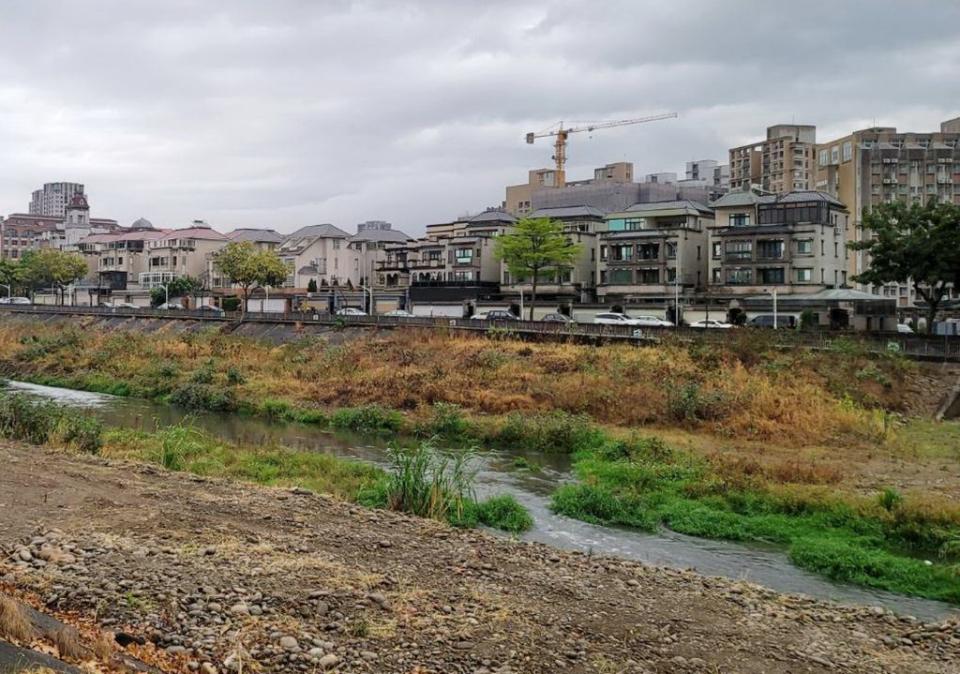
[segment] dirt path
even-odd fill
[[[476,531],[459,532],[433,522],[351,506],[322,496],[202,480],[138,465],[120,465],[5,444],[0,449],[0,547],[3,551],[0,579],[19,590],[35,592],[54,614],[87,616],[109,629],[123,630],[157,644],[182,671],[507,673],[546,672],[960,672],[960,624],[924,625],[870,609],[846,609],[806,599],[787,597],[753,586],[501,539]]]

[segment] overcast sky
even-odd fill
[[[767,125],[784,122],[817,124],[819,141],[876,123],[916,131],[936,130],[943,120],[960,114],[960,3],[953,0],[851,1],[545,1],[528,0],[351,2],[347,0],[3,0],[0,9],[0,213],[25,212],[31,191],[45,182],[65,180],[85,183],[94,216],[117,218],[124,226],[143,215],[159,226],[179,228],[200,217],[218,229],[258,225],[288,232],[301,225],[330,222],[352,232],[357,222],[381,218],[416,236],[429,222],[440,222],[502,202],[504,185],[525,181],[527,169],[551,165],[548,139],[526,146],[523,135],[562,120],[603,120],[677,111],[680,119],[574,135],[569,144],[568,178],[587,178],[592,167],[620,160],[634,161],[636,174],[683,170],[685,160],[726,157],[727,148],[761,138]]]

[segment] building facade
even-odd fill
[[[915,133],[902,133],[891,127],[876,127],[856,131],[847,136],[818,145],[817,162],[817,187],[848,205],[852,215],[852,225],[848,231],[849,241],[860,241],[863,237],[861,222],[862,213],[881,203],[897,201],[924,202],[930,199],[960,204],[960,120],[950,120],[943,123],[939,132]],[[892,283],[882,288],[866,287],[868,291],[896,299],[899,306],[912,306],[916,299],[912,285]],[[854,252],[849,260],[847,271],[850,278],[863,272],[869,263],[863,252]]]
[[[761,195],[748,191],[730,193],[712,204],[716,216],[709,233],[709,281],[712,293],[731,296],[764,294],[775,289],[780,295],[814,293],[825,289],[846,287],[848,281],[846,235],[849,224],[849,212],[843,204],[828,194],[814,191],[800,191],[777,195]]]
[[[765,140],[729,149],[729,188],[734,191],[750,190],[755,185],[768,192],[777,193],[814,189],[816,181],[816,127],[812,125],[781,124],[768,127]]]
[[[42,188],[33,191],[28,209],[28,214],[58,217],[65,216],[66,208],[76,194],[85,195],[84,184],[69,182],[45,183]]]
[[[665,202],[636,204],[622,211],[608,214],[602,229],[597,236],[598,251],[596,257],[598,276],[596,294],[600,302],[643,300],[666,301],[688,289],[701,287],[706,283],[708,232],[714,221],[713,211],[702,203],[684,200]]]

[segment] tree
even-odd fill
[[[912,283],[918,295],[925,301],[927,308],[927,330],[931,331],[940,303],[949,291],[948,284],[960,285],[960,206],[932,200],[926,204],[895,202],[879,204],[863,215],[863,230],[869,237],[862,241],[849,243],[849,248],[866,252],[869,257],[869,265],[866,271],[854,277],[858,282],[878,285],[891,282]]]
[[[151,305],[155,307],[164,303],[170,298],[180,297],[194,295],[204,288],[201,280],[197,278],[189,276],[181,276],[173,279],[166,284],[166,290],[162,287],[156,287],[151,290]]]
[[[66,286],[85,276],[88,270],[87,263],[81,255],[49,248],[24,252],[19,264],[19,277],[22,282],[33,291],[40,287],[49,286],[58,291],[58,302],[63,305]]]
[[[0,284],[6,285],[4,296],[10,296],[14,294],[14,289],[20,282],[20,269],[18,263],[8,259],[2,258],[0,261]]]
[[[530,306],[530,320],[533,320],[537,289],[542,274],[549,272],[557,273],[563,269],[570,267],[580,252],[581,246],[572,242],[564,232],[562,223],[545,218],[521,218],[510,231],[497,238],[495,245],[495,255],[506,264],[511,274],[519,281],[528,276],[531,280],[532,288]]]
[[[308,283],[307,288],[308,293],[314,293],[318,292],[317,283],[315,279],[311,278]]]
[[[258,250],[251,241],[231,242],[215,254],[215,265],[230,281],[241,288],[243,296],[242,310],[245,314],[251,290],[257,286],[279,286],[286,280],[288,273],[287,267],[275,252],[267,250]]]

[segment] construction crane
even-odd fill
[[[633,119],[607,121],[572,127],[564,128],[562,120],[556,127],[542,132],[531,132],[526,134],[526,140],[527,144],[533,144],[536,138],[541,138],[555,136],[554,151],[553,159],[555,160],[557,172],[563,172],[566,161],[566,147],[568,136],[573,133],[586,132],[602,129],[644,123],[679,117],[676,111],[657,115]]]

